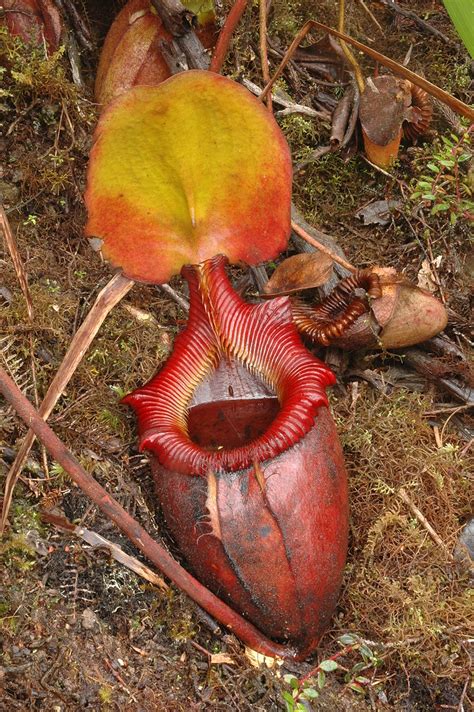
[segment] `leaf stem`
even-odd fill
[[[335,253],[327,247],[307,233],[304,229],[293,220],[291,222],[292,230],[296,233],[309,244],[326,254],[335,262],[343,267],[354,274],[357,270],[353,265]]]
[[[230,45],[231,39],[236,27],[240,20],[247,6],[248,0],[236,0],[226,19],[223,27],[220,33],[210,64],[209,70],[218,73],[220,73]]]
[[[344,40],[340,39],[340,45],[348,61],[352,66],[358,87],[361,94],[365,91],[365,83],[360,66],[357,61],[354,55]],[[340,33],[344,33],[345,11],[345,0],[339,0],[339,6],[338,29]]]

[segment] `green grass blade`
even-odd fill
[[[474,59],[474,0],[443,0],[446,9],[455,27],[470,55]]]

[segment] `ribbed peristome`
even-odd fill
[[[334,376],[327,366],[307,351],[302,344],[293,321],[289,299],[284,297],[260,304],[248,304],[233,290],[225,271],[226,257],[218,256],[197,265],[183,268],[182,273],[189,285],[190,311],[186,328],[176,339],[173,352],[161,371],[147,384],[125,397],[123,401],[134,408],[139,418],[140,448],[150,450],[165,468],[190,475],[205,475],[210,471],[236,471],[275,457],[297,443],[313,427],[316,410],[327,403],[325,388],[335,382]],[[261,379],[276,393],[281,409],[264,433],[245,445],[214,451],[205,449],[191,440],[187,428],[188,407],[197,388],[217,367],[222,359],[236,360]]]

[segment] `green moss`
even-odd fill
[[[35,549],[29,542],[27,536],[29,532],[34,532],[41,536],[44,532],[44,528],[41,522],[38,510],[27,500],[21,498],[14,501],[11,508],[9,517],[10,523],[10,528],[7,535],[0,543],[0,560],[6,568],[11,568],[21,572],[25,572],[29,570],[36,564],[37,556]]]
[[[112,701],[113,693],[113,689],[104,685],[99,688],[98,692],[98,696],[100,701],[104,706],[109,705]]]

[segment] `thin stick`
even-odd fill
[[[363,8],[367,13],[374,23],[376,25],[383,35],[385,34],[383,29],[381,25],[376,18],[364,1],[365,0],[359,0],[359,2]]]
[[[169,590],[169,587],[164,580],[135,557],[131,556],[123,551],[121,547],[95,532],[80,526],[76,526],[70,522],[65,518],[46,512],[41,515],[42,520],[52,524],[58,528],[66,531],[75,535],[93,547],[105,548],[109,552],[113,559],[125,566],[141,577],[164,591]]]
[[[116,274],[99,294],[93,306],[83,323],[74,336],[61,364],[48,390],[39,410],[41,417],[47,419],[52,411],[58,400],[109,312],[127,293],[134,284],[133,280],[127,278],[120,274]],[[9,471],[6,479],[2,512],[0,522],[0,535],[4,530],[14,490],[20,472],[33,444],[35,437],[33,431],[29,430]]]
[[[340,40],[340,44],[346,58],[352,67],[359,90],[361,94],[364,92],[365,86],[365,82],[359,65],[355,57],[344,40]],[[345,0],[339,0],[338,29],[340,33],[344,33],[345,15]]]
[[[231,630],[249,646],[265,655],[293,658],[300,658],[304,653],[298,654],[289,647],[275,643],[267,638],[250,623],[212,593],[191,575],[159,544],[146,531],[90,474],[85,471],[77,460],[40,416],[4,370],[0,366],[0,390],[19,415],[45,445],[53,459],[59,463],[77,485],[100,509],[159,570],[210,614]]]
[[[2,230],[6,244],[10,254],[18,280],[26,302],[28,317],[29,321],[33,322],[33,306],[28,284],[26,271],[17,246],[6,214],[2,204],[0,204],[0,226]]]
[[[182,307],[184,311],[189,311],[189,301],[183,297],[167,283],[162,283],[164,284],[159,285],[159,289],[164,292],[174,300],[178,305]]]
[[[219,35],[217,43],[210,64],[209,70],[218,73],[221,71],[222,67],[230,45],[231,39],[237,25],[238,24],[247,5],[247,0],[236,0],[226,19],[223,27]]]
[[[358,270],[354,266],[322,244],[310,235],[292,219],[291,224],[292,229],[303,239],[311,245],[329,256],[332,260],[351,272],[354,273]]]
[[[34,315],[33,304],[28,284],[28,279],[26,271],[14,237],[11,228],[8,218],[2,205],[0,205],[0,224],[17,276],[22,291],[26,301],[28,321],[33,325]],[[33,336],[31,332],[28,335],[30,350],[31,371],[36,408],[39,403],[37,384]],[[48,476],[48,469],[46,453],[43,446],[42,451],[43,463],[46,476]],[[8,477],[6,481],[6,487],[8,484]]]
[[[264,84],[268,83],[270,79],[267,45],[267,0],[260,0],[259,7],[259,36],[261,65]],[[272,112],[272,97],[270,92],[266,98],[267,107],[269,111]]]
[[[270,81],[264,88],[259,98],[263,101],[286,66],[300,43],[312,28],[320,29],[345,41],[390,69],[395,73],[409,80],[426,91],[431,95],[448,105],[452,109],[474,122],[474,109],[420,76],[404,67],[397,62],[345,34],[341,33],[326,25],[312,20],[308,20],[295,38],[286,52],[279,66]]]
[[[447,555],[451,559],[454,557],[449,553],[445,544],[423,514],[409,497],[405,489],[402,487],[398,490],[398,494],[403,501],[409,508],[421,525],[425,528],[429,535],[433,540]]]

